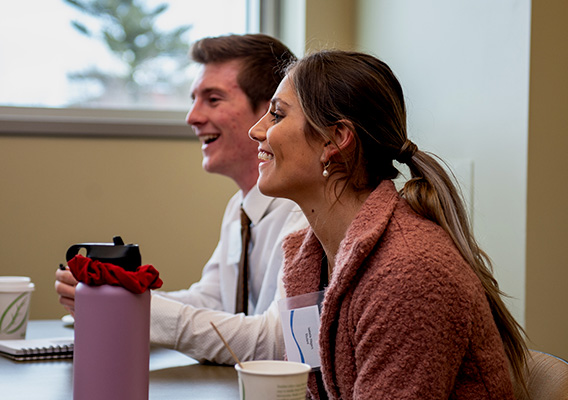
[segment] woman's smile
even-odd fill
[[[262,161],[260,162],[271,161],[274,157],[274,155],[264,150],[259,149],[258,155],[258,159]]]

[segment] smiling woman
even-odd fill
[[[243,33],[247,31],[247,0],[219,0],[211,3],[194,0],[142,0],[131,2],[116,0],[103,2],[96,0],[50,0],[42,1],[22,0],[5,6],[0,16],[0,35],[5,38],[17,38],[0,42],[0,121],[5,121],[0,129],[4,133],[33,133],[46,131],[41,123],[30,125],[36,119],[65,124],[68,118],[89,123],[94,119],[101,120],[101,113],[66,111],[75,109],[118,110],[144,110],[143,114],[134,115],[134,119],[143,118],[162,126],[172,115],[159,113],[148,118],[146,111],[171,112],[188,110],[189,102],[189,88],[195,72],[190,66],[187,54],[191,42],[203,37],[232,33]],[[123,126],[125,120],[132,120],[132,115],[105,115]],[[181,114],[176,113],[173,118],[182,127]],[[52,128],[65,134],[65,128]],[[108,132],[106,128],[96,128],[100,132]],[[215,11],[220,8],[226,11],[221,14]],[[65,110],[62,114],[51,110]]]
[[[307,139],[305,132],[306,121],[298,100],[288,78],[285,78],[279,86],[271,102],[270,109],[264,116],[249,132],[250,137],[258,142],[258,157],[261,161],[259,168],[260,176],[258,182],[259,188],[264,194],[276,197],[287,197],[299,203],[304,196],[313,196],[315,190],[326,178],[321,171],[323,153],[318,151],[317,141]]]

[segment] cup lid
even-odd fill
[[[29,291],[34,290],[34,285],[29,277],[17,276],[0,276],[0,291],[8,292],[17,291]]]
[[[311,366],[307,364],[297,362],[281,360],[254,360],[252,361],[246,361],[241,363],[243,367],[242,369],[239,364],[235,364],[235,369],[240,373],[244,373],[253,375],[274,376],[289,376],[306,374],[311,371]]]

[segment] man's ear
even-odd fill
[[[334,140],[325,144],[324,151],[322,157],[322,162],[325,162],[334,156],[343,152],[349,152],[349,151],[355,143],[355,131],[351,122],[346,120],[342,120],[337,122],[334,126],[330,127],[332,131],[330,132]]]

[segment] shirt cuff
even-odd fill
[[[177,330],[179,325],[178,322],[183,304],[179,302],[165,298],[154,292],[151,299],[151,312],[150,335],[150,340],[152,344],[158,345],[163,347],[175,349],[177,345],[177,341],[179,336]]]

